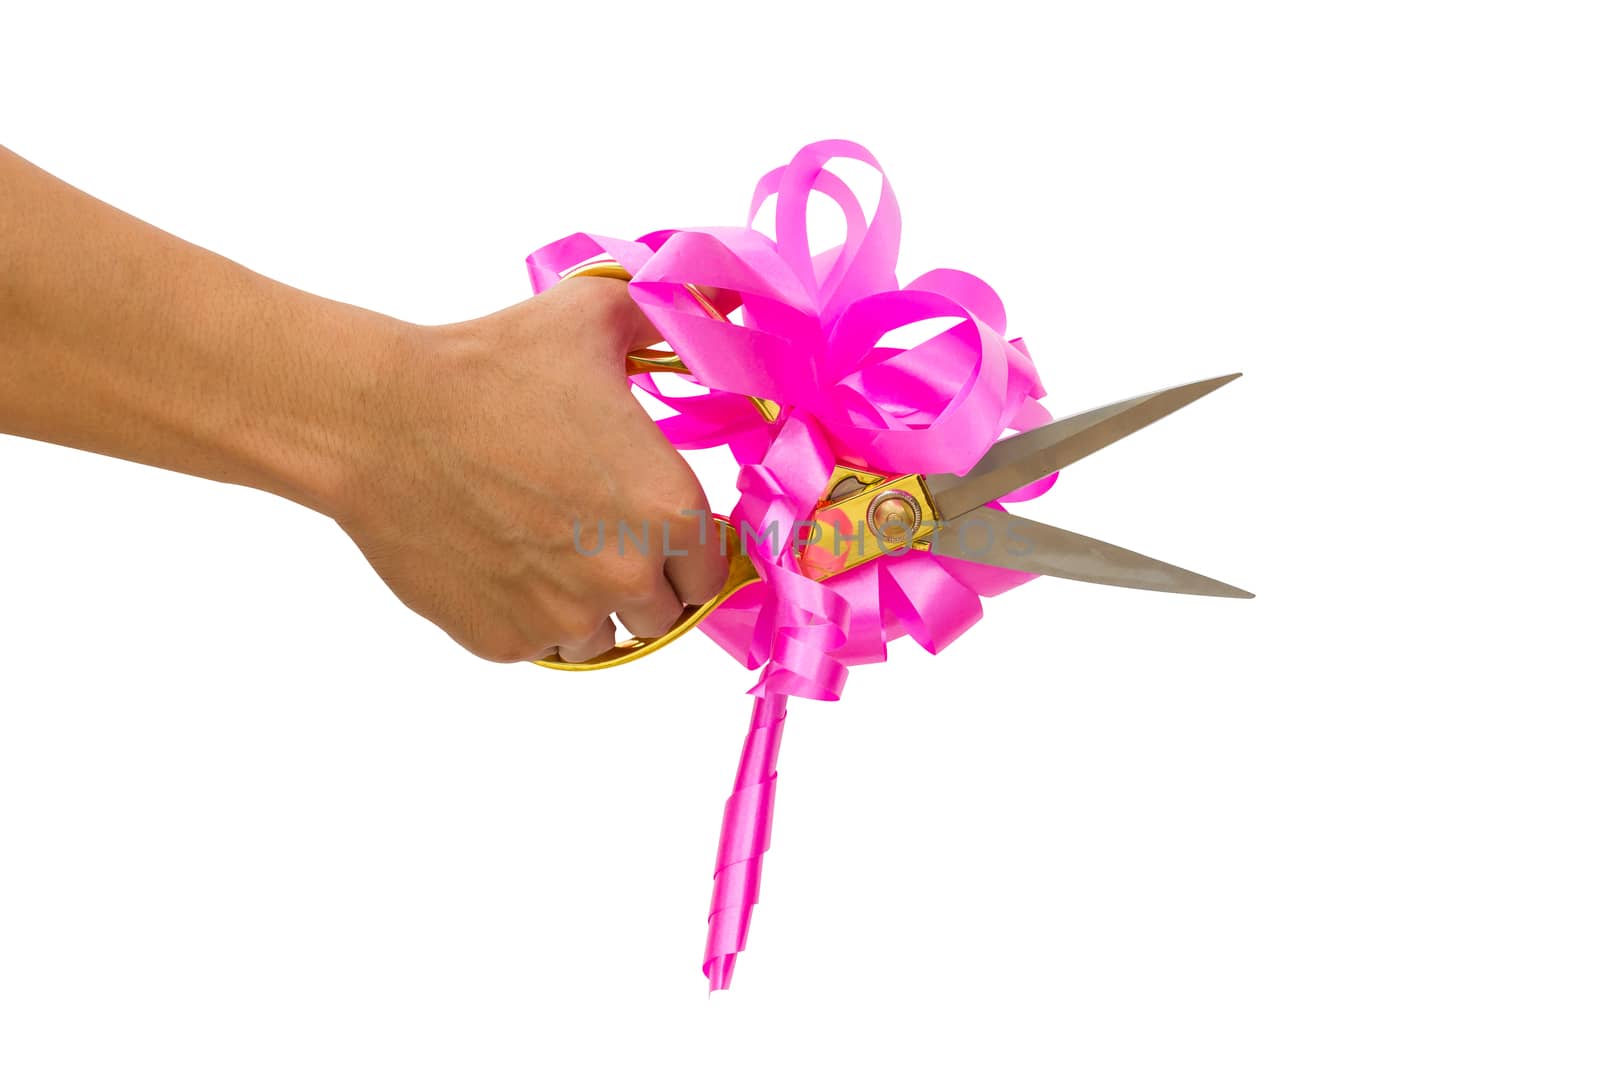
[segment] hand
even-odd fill
[[[717,538],[704,535],[706,499],[690,470],[633,398],[624,373],[624,353],[656,340],[620,280],[572,278],[539,297],[477,321],[426,329],[281,285],[114,210],[0,148],[0,394],[0,430],[277,493],[336,518],[400,599],[480,656],[500,661],[541,658],[554,650],[573,662],[591,658],[614,643],[613,612],[638,636],[660,635],[686,604],[707,601],[720,589],[726,569]],[[648,538],[643,549],[616,536],[621,522]],[[591,552],[603,523],[607,544]]]
[[[686,604],[703,603],[720,589],[727,573],[700,484],[632,395],[624,371],[624,353],[658,340],[619,280],[579,277],[504,311],[463,324],[418,330],[382,394],[368,460],[329,510],[398,597],[473,653],[496,662],[532,661],[556,651],[569,662],[589,659],[615,644],[614,613],[635,636],[658,636],[670,627]],[[646,532],[646,549],[617,537],[619,521]]]

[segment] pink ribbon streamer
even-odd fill
[[[734,525],[767,535],[747,538],[746,548],[764,581],[735,595],[699,627],[749,669],[761,668],[751,723],[722,824],[703,970],[713,989],[727,988],[758,896],[762,858],[769,845],[778,751],[790,696],[837,701],[851,665],[883,661],[890,641],[908,635],[931,653],[941,651],[982,617],[981,601],[1029,580],[1029,575],[913,552],[876,559],[821,583],[802,575],[790,546],[816,506],[837,463],[887,474],[965,472],[1008,430],[1027,430],[1048,420],[1038,376],[1022,340],[1005,338],[1005,311],[997,294],[978,277],[956,270],[930,270],[901,287],[894,275],[901,229],[898,205],[877,161],[857,143],[834,140],[808,145],[757,183],[746,226],[656,231],[633,242],[579,233],[546,245],[526,260],[535,292],[554,286],[566,271],[597,256],[614,259],[631,272],[630,294],[706,391],[690,396],[668,396],[646,377],[634,382],[676,412],[657,424],[680,450],[727,446],[741,465]],[[813,254],[806,229],[812,194],[833,199],[846,219],[844,244]],[[869,221],[848,185],[824,167],[833,158],[857,159],[879,172],[878,207]],[[709,317],[684,287],[690,283],[736,295],[742,307],[731,322]],[[956,322],[910,349],[883,344],[884,335],[899,327],[946,317]],[[751,227],[759,209],[775,195],[775,238]],[[754,396],[777,402],[782,412],[770,425],[747,398]],[[1003,499],[1028,500],[1050,488],[1052,476]]]

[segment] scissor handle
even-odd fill
[[[740,549],[737,537],[730,523],[720,517],[713,516],[728,557],[728,576],[721,590],[711,599],[700,605],[688,606],[668,631],[657,637],[632,637],[591,659],[579,662],[569,662],[554,656],[533,661],[541,666],[565,671],[584,671],[608,668],[638,660],[662,648],[694,628],[717,607],[739,590],[760,580],[752,561]]]

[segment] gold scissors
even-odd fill
[[[877,558],[917,551],[1023,572],[1120,587],[1219,597],[1252,598],[1253,593],[1111,544],[985,506],[1102,449],[1242,376],[1235,373],[1153,392],[1066,417],[998,441],[966,474],[896,474],[837,465],[810,517],[806,537],[793,546],[801,572],[821,582]],[[712,600],[686,608],[675,624],[660,637],[632,637],[590,660],[570,663],[554,656],[536,661],[540,666],[573,671],[603,669],[643,658],[691,630],[733,594],[761,579],[732,526],[720,517],[716,519],[729,565],[727,581]],[[674,352],[658,349],[641,349],[627,355],[627,373],[691,373]],[[616,262],[597,260],[566,273],[630,280],[630,273]],[[781,410],[771,400],[750,398],[768,421],[775,421]],[[686,286],[708,315],[723,318],[701,291]]]

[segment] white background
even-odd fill
[[[524,254],[577,228],[626,237],[665,226],[741,222],[752,182],[810,139],[852,137],[885,163],[907,220],[901,276],[957,265],[995,284],[1063,412],[1238,368],[1245,379],[1073,470],[1029,513],[1255,589],[1255,602],[1174,598],[1044,580],[991,603],[987,621],[937,659],[904,642],[887,665],[856,669],[842,703],[794,705],[764,897],[732,991],[707,1003],[699,966],[717,825],[743,732],[750,678],[702,637],[631,669],[581,677],[478,662],[397,604],[331,522],[269,496],[0,437],[0,1060],[8,1064],[1041,1063],[1108,1064],[1593,1064],[1600,1058],[1593,500],[1597,264],[1596,35],[1579,4],[648,5],[7,4],[0,26],[0,142],[123,209],[300,287],[425,323],[474,317],[525,296]],[[731,465],[703,463],[714,504],[732,499]]]

